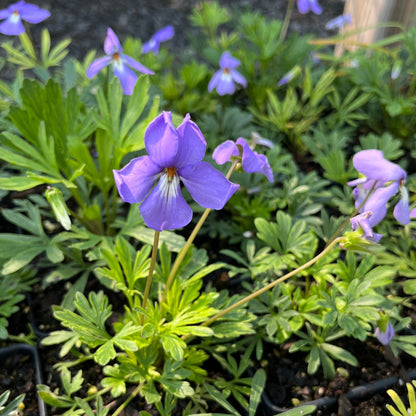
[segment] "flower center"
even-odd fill
[[[11,22],[15,23],[19,21],[20,19],[20,15],[18,11],[16,10],[14,10],[11,17]]]
[[[118,52],[115,52],[112,56],[114,60],[118,61],[120,57],[119,56]]]
[[[176,171],[177,170],[173,167],[168,167],[165,169],[165,173],[166,172],[168,176],[168,180],[170,181],[174,178]]]
[[[229,74],[230,72],[229,68],[225,67],[227,68],[224,68],[224,72],[225,74]]]

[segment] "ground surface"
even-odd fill
[[[70,37],[72,41],[70,48],[72,55],[79,59],[83,58],[88,50],[96,49],[102,53],[102,47],[107,28],[111,27],[122,41],[127,36],[139,37],[144,43],[157,30],[167,25],[173,25],[175,29],[175,38],[171,41],[169,46],[172,50],[186,48],[187,44],[190,12],[201,2],[198,0],[95,0],[41,0],[33,2],[50,11],[52,16],[35,27],[37,31],[41,27],[47,27],[54,42]],[[320,17],[310,13],[302,16],[295,7],[289,30],[301,33],[314,33],[322,38],[335,33],[326,31],[324,27],[329,20],[343,13],[344,0],[319,0],[324,10]],[[244,10],[251,9],[256,10],[274,19],[283,19],[287,9],[288,0],[221,0],[219,3],[232,9]]]

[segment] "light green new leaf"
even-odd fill
[[[302,405],[284,412],[277,415],[275,416],[305,416],[313,414],[316,410],[316,406],[312,405]]]
[[[249,416],[255,416],[257,408],[261,400],[261,396],[265,385],[266,379],[266,372],[262,369],[258,369],[254,375],[252,380],[250,397],[249,408]]]

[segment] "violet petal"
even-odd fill
[[[93,78],[100,71],[111,63],[112,59],[109,55],[104,57],[100,58],[92,62],[88,68],[86,74],[88,78]]]
[[[168,175],[164,174],[157,185],[143,202],[140,207],[140,212],[146,225],[151,228],[158,231],[175,229],[185,227],[191,220],[193,215],[192,210],[183,197],[181,193],[179,179],[176,174],[170,182]]]
[[[111,28],[107,28],[107,35],[104,44],[104,50],[107,55],[112,55],[115,53],[121,53],[122,51],[122,47],[117,36]]]
[[[153,37],[157,42],[162,42],[166,41],[170,39],[174,36],[174,30],[173,26],[166,26],[155,33]]]
[[[19,35],[25,32],[25,28],[22,22],[20,17],[17,19],[11,16],[12,17],[7,18],[5,21],[0,24],[0,33],[7,35]]]
[[[254,172],[258,172],[262,166],[262,161],[259,160],[256,153],[252,150],[248,144],[245,139],[241,137],[237,139],[236,144],[241,146],[243,148],[242,159],[242,166],[244,171],[250,173]]]
[[[179,127],[176,130],[179,138],[178,143],[178,147],[174,163],[174,166],[178,169],[184,166],[199,162],[204,158],[207,144],[203,135],[199,128],[190,118],[188,113]]]
[[[27,4],[26,3],[25,7],[20,10],[19,13],[20,14],[22,19],[32,24],[36,24],[44,20],[49,17],[50,17],[50,12],[46,10],[42,9],[35,5]]]
[[[135,69],[140,72],[147,74],[153,75],[155,73],[154,72],[127,55],[122,54],[121,56],[124,61],[131,67]]]
[[[228,51],[225,51],[222,55],[220,59],[220,68],[224,69],[226,68],[231,69],[236,67],[240,65],[240,61],[232,56]]]
[[[130,95],[132,94],[138,78],[136,74],[126,65],[119,61],[114,63],[113,67],[114,71],[114,75],[119,78],[122,88],[124,95]]]
[[[235,82],[242,85],[242,86],[247,87],[247,82],[245,78],[237,71],[233,69],[230,69],[230,73],[232,78],[234,81]]]
[[[235,142],[231,140],[227,140],[215,148],[212,157],[215,161],[217,164],[221,165],[227,162],[231,161],[231,156],[239,156],[239,150]]]
[[[121,198],[126,202],[131,203],[139,203],[147,196],[161,171],[161,168],[151,160],[150,156],[143,156],[131,160],[125,167],[120,170],[113,170],[114,177],[117,188]]]
[[[406,173],[400,166],[385,159],[381,151],[373,149],[361,151],[354,155],[353,160],[354,167],[362,174],[368,178],[384,182],[388,182],[394,180],[406,179]]]
[[[225,204],[238,188],[239,186],[229,181],[222,173],[206,162],[200,162],[192,166],[187,166],[179,170],[178,171],[185,186],[188,190],[195,201],[204,208],[218,209],[222,209]]]
[[[145,146],[149,155],[155,163],[164,168],[169,167],[173,167],[177,152],[178,152],[179,138],[175,128],[173,126],[171,113],[165,111],[154,119],[147,128],[144,135]]]

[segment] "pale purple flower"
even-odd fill
[[[301,73],[301,67],[297,65],[294,67],[289,71],[281,78],[277,84],[279,87],[288,83],[300,73]]]
[[[319,4],[317,0],[297,0],[297,5],[299,13],[304,14],[308,13],[308,12],[312,11],[314,14],[319,15],[322,13],[322,8]]]
[[[46,10],[42,9],[35,5],[27,3],[22,0],[11,5],[6,9],[0,10],[0,20],[6,19],[0,24],[0,33],[7,35],[19,35],[25,32],[25,28],[22,22],[22,20],[26,21],[32,24],[36,24],[44,20],[50,16],[50,12]]]
[[[355,216],[350,219],[352,229],[355,231],[361,229],[362,233],[362,238],[373,242],[378,243],[382,237],[382,234],[374,233],[368,219],[371,219],[372,213],[368,211],[363,213],[362,213]]]
[[[401,72],[402,68],[402,63],[400,60],[396,60],[393,65],[391,73],[391,78],[392,80],[396,80],[399,76]]]
[[[395,334],[394,328],[390,322],[388,322],[384,332],[379,326],[375,329],[375,334],[374,334],[379,341],[382,345],[388,345],[389,343],[393,338]]]
[[[372,227],[379,223],[385,216],[387,212],[387,203],[399,190],[401,198],[394,208],[393,215],[401,224],[405,225],[410,222],[410,217],[415,217],[415,210],[409,211],[409,203],[408,192],[404,185],[406,180],[407,174],[400,166],[385,159],[381,150],[370,149],[358,152],[353,158],[353,163],[358,172],[363,175],[359,179],[348,182],[348,185],[355,186],[353,193],[356,208],[360,207],[360,213],[369,212],[373,213],[369,220],[370,227]],[[372,191],[371,196],[367,198],[369,191]]]
[[[147,53],[151,51],[156,55],[157,55],[159,51],[159,47],[161,42],[164,42],[170,39],[174,36],[174,30],[173,26],[168,26],[163,28],[158,31],[152,36],[150,40],[142,45],[142,53]]]
[[[329,21],[327,23],[324,27],[328,30],[338,29],[342,29],[344,26],[349,25],[352,23],[352,19],[351,14],[347,14],[343,15],[340,15]]]
[[[148,155],[139,157],[132,160],[122,169],[113,171],[116,185],[121,198],[128,203],[141,203],[140,212],[146,225],[151,228],[158,231],[181,228],[187,225],[192,220],[192,210],[182,195],[180,187],[180,181],[184,184],[193,199],[203,207],[217,210],[222,208],[239,186],[229,181],[222,173],[206,162],[202,161],[206,150],[206,142],[198,126],[190,120],[189,113],[179,127],[175,128],[172,122],[171,112],[164,112],[151,122],[145,132],[144,139]]]
[[[247,87],[247,81],[235,68],[240,65],[240,61],[232,56],[227,50],[222,55],[220,59],[220,70],[216,72],[210,81],[208,87],[208,91],[211,92],[215,88],[220,96],[226,95],[227,94],[232,95],[235,91],[235,83],[241,84],[243,87]]]
[[[138,78],[136,74],[129,67],[146,74],[153,74],[155,73],[132,58],[122,53],[122,47],[117,36],[115,34],[111,28],[108,28],[104,46],[104,50],[107,55],[92,62],[87,71],[87,77],[92,78],[105,67],[111,64],[113,65],[114,76],[119,78],[122,88],[124,94],[131,95]]]
[[[273,172],[268,161],[266,156],[262,154],[259,154],[251,149],[245,139],[240,137],[236,142],[228,140],[217,146],[213,153],[213,158],[216,162],[216,163],[221,165],[232,160],[232,158],[241,158],[242,166],[243,170],[250,173],[257,172],[264,174],[270,182],[273,182]]]
[[[257,144],[262,145],[269,148],[273,148],[274,147],[274,143],[269,139],[265,138],[261,136],[257,133],[256,132],[252,132],[252,140],[257,146]]]

